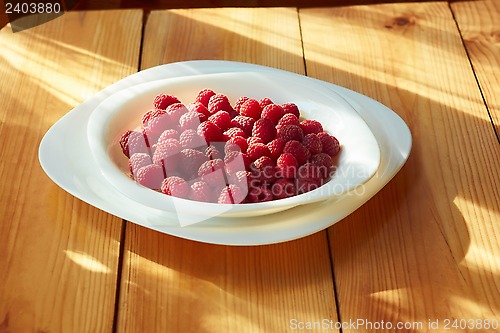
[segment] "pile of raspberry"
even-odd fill
[[[152,109],[143,114],[141,127],[124,133],[120,140],[122,151],[128,157],[131,177],[140,184],[168,195],[191,200],[224,204],[255,203],[286,198],[316,189],[330,179],[334,171],[334,161],[340,150],[339,141],[324,130],[320,122],[311,119],[301,120],[299,109],[295,103],[275,104],[270,98],[256,99],[245,96],[238,98],[232,106],[226,95],[217,93],[210,89],[204,89],[199,92],[193,102],[186,105],[173,95],[160,94],[155,97]]]

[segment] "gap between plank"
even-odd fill
[[[124,251],[125,245],[126,230],[127,222],[126,220],[122,220],[122,224],[120,238],[119,254],[118,261],[117,271],[116,286],[115,295],[114,310],[112,330],[113,333],[117,333],[118,318],[120,298],[121,289],[121,285],[123,266]]]
[[[328,249],[330,262],[330,266],[332,282],[333,286],[335,303],[336,308],[337,320],[339,323],[343,323],[342,322],[340,307],[340,301],[338,295],[338,289],[335,277],[334,266],[334,262],[332,252],[330,237],[328,230],[328,229],[325,230]],[[340,333],[344,332],[343,331],[342,325],[340,325],[339,330]],[[333,228],[332,231],[333,233]]]

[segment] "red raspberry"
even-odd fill
[[[327,179],[331,177],[334,165],[333,164],[333,160],[331,156],[325,153],[318,153],[320,154],[316,154],[311,157],[311,163],[313,163],[319,167],[320,168],[320,172],[323,178]]]
[[[251,135],[253,127],[255,121],[253,118],[240,115],[235,117],[231,120],[231,125],[232,127],[236,127],[242,129],[245,133],[247,137]]]
[[[213,90],[209,89],[202,89],[198,94],[196,98],[196,101],[200,102],[202,104],[207,108],[210,98],[216,94]]]
[[[249,158],[250,161],[252,162],[263,156],[267,156],[270,157],[271,155],[269,149],[265,144],[261,143],[253,143],[249,145],[247,149],[247,154]]]
[[[303,141],[304,135],[302,130],[299,126],[295,125],[286,125],[277,130],[277,137],[287,142],[291,140],[295,140],[301,142]]]
[[[169,115],[165,113],[152,118],[148,121],[144,127],[143,133],[147,139],[148,145],[151,146],[155,144],[158,140],[162,133],[166,130],[171,128],[172,123]]]
[[[245,138],[238,136],[230,138],[225,144],[224,149],[225,154],[232,151],[239,151],[245,154],[248,147],[248,144]]]
[[[201,103],[202,102],[196,101],[194,102],[193,102],[188,105],[187,106],[188,110],[196,112],[204,115],[208,118],[211,115],[206,106]]]
[[[271,154],[271,158],[276,161],[282,153],[286,142],[283,140],[279,138],[275,138],[277,139],[274,139],[268,143],[267,144]]]
[[[234,184],[238,186],[242,191],[248,193],[248,191],[250,184],[251,180],[253,176],[251,172],[244,170],[239,170],[234,173],[232,173],[228,174],[228,184]]]
[[[219,196],[218,201],[219,204],[236,204],[240,203],[245,199],[245,195],[244,195],[242,190],[236,185],[232,184],[229,185],[223,188]]]
[[[179,140],[180,144],[181,144],[182,148],[192,148],[203,147],[207,145],[207,144],[204,138],[199,135],[196,130],[192,129],[188,129],[181,133]]]
[[[303,178],[297,178],[296,181],[296,185],[297,193],[299,194],[306,193],[315,189],[319,188],[322,184],[322,183],[321,179]]]
[[[252,203],[256,203],[269,201],[273,200],[273,195],[271,190],[265,186],[257,186],[251,188],[247,196],[248,201]]]
[[[220,159],[213,159],[215,160],[210,160],[203,163],[200,167],[198,171],[198,176],[209,185],[213,187],[225,186],[224,166],[224,162]]]
[[[176,170],[178,163],[179,156],[177,156],[181,150],[181,145],[177,140],[173,139],[166,139],[161,145],[157,145],[155,152],[152,159],[153,163],[157,164],[163,167],[165,176],[169,175]]]
[[[208,160],[207,156],[204,153],[197,150],[187,148],[189,149],[184,149],[180,151],[179,158],[179,165],[182,166],[177,169],[181,172],[185,179],[191,179],[197,177],[199,168],[202,164]]]
[[[142,122],[143,126],[145,126],[149,120],[153,118],[166,113],[166,111],[161,109],[153,109],[155,110],[151,110],[145,113],[142,118]]]
[[[278,124],[279,120],[283,117],[284,113],[284,111],[282,107],[278,105],[274,104],[269,104],[264,107],[262,111],[261,116],[263,118],[270,119],[275,126]]]
[[[167,114],[170,116],[171,120],[171,126],[176,125],[178,124],[181,117],[181,116],[189,111],[185,105],[181,103],[176,103],[169,105],[166,110]]]
[[[340,145],[337,139],[333,136],[332,136],[325,132],[321,132],[317,134],[318,138],[321,140],[322,146],[322,152],[323,152],[331,156],[335,156],[339,153],[340,149]]]
[[[287,125],[295,125],[300,126],[300,121],[295,115],[291,113],[286,113],[288,114],[284,114],[282,118],[278,121],[278,125],[277,123],[276,128],[278,130],[283,127]]]
[[[129,162],[129,169],[135,179],[135,176],[137,172],[141,167],[146,166],[152,164],[152,160],[149,154],[141,153],[135,153],[130,157]]]
[[[216,125],[223,131],[224,131],[231,127],[231,118],[230,114],[226,111],[219,111],[209,116],[208,121]]]
[[[243,103],[249,99],[249,97],[245,96],[240,96],[236,101],[234,106],[234,110],[238,113],[240,113],[240,108]]]
[[[121,136],[121,137],[119,142],[123,153],[125,156],[129,157],[128,142],[130,135],[133,131],[129,131],[131,130],[127,131]]]
[[[187,182],[183,178],[176,176],[172,176],[164,179],[161,185],[161,190],[164,194],[180,198],[188,198],[189,192],[190,192],[190,188]]]
[[[272,184],[276,180],[276,176],[277,172],[274,162],[270,157],[266,156],[262,156],[256,160],[250,165],[250,169],[252,173],[254,178],[258,180],[263,184]]]
[[[322,145],[321,141],[315,133],[311,133],[306,135],[305,134],[304,140],[303,138],[302,144],[308,149],[312,156],[313,155],[318,154],[322,152]]]
[[[179,138],[179,132],[173,129],[167,129],[162,133],[158,139],[157,144],[160,144],[166,140],[172,138],[170,139],[174,139],[178,140]]]
[[[299,166],[296,158],[292,154],[288,153],[284,153],[282,154],[281,154],[276,163],[278,176],[279,175],[284,178],[295,178],[297,174],[297,171]]]
[[[260,118],[262,109],[257,100],[250,98],[248,100],[243,103],[240,107],[240,115],[243,116],[249,117],[255,120],[261,119]]]
[[[294,196],[297,194],[296,191],[296,187],[294,181],[287,179],[279,179],[271,186],[271,190],[274,199],[282,199]]]
[[[189,129],[197,129],[197,128],[202,121],[206,120],[206,116],[203,115],[193,111],[188,111],[188,112],[182,115],[179,121],[179,129],[182,131]]]
[[[296,178],[309,179],[316,180],[320,180],[323,178],[320,167],[316,164],[315,163],[307,162],[299,167],[298,171],[297,176]]]
[[[140,184],[153,190],[157,190],[161,188],[161,184],[164,178],[163,168],[159,165],[155,164],[149,164],[151,165],[144,166],[137,170],[136,177],[136,181]]]
[[[181,102],[175,96],[164,94],[160,94],[155,97],[153,104],[156,109],[160,109],[165,110],[169,105]]]
[[[284,148],[283,151],[285,153],[289,153],[295,156],[299,165],[299,166],[307,162],[310,156],[310,151],[299,142],[295,140],[291,140],[286,143]]]
[[[261,138],[262,139],[264,143],[268,143],[276,137],[276,130],[272,121],[263,117],[255,122],[252,131],[252,136]]]
[[[323,128],[320,122],[319,121],[310,119],[312,120],[303,120],[300,124],[305,136],[306,135],[312,133],[318,133],[323,132]]]
[[[251,136],[246,139],[248,144],[249,145],[257,143],[261,143],[264,144],[264,141],[259,137],[258,137]]]
[[[223,133],[224,140],[226,140],[226,141],[233,137],[241,137],[246,138],[248,137],[244,131],[240,128],[236,127],[231,127]]]
[[[218,126],[213,123],[206,121],[200,124],[197,129],[197,133],[202,137],[209,143],[214,142],[218,142],[222,141],[223,137],[223,135],[222,131]]]
[[[126,152],[126,156],[130,156],[134,154],[135,153],[144,153],[149,154],[149,150],[147,142],[145,137],[142,132],[135,131],[131,131],[127,136],[125,149],[123,150]]]
[[[245,153],[243,153],[236,151],[232,151],[225,155],[224,159],[225,169],[227,173],[228,174],[233,175],[237,173],[239,171],[243,171],[247,170],[250,164],[248,157]]]
[[[223,155],[219,149],[214,145],[210,145],[205,149],[204,153],[207,157],[209,159],[213,160],[218,159],[222,159],[223,157]]]
[[[222,94],[214,94],[210,99],[207,107],[210,113],[214,114],[219,111],[233,112],[234,111],[229,101],[227,96]]]
[[[286,104],[281,104],[281,106],[284,110],[286,115],[287,114],[290,113],[294,114],[297,118],[300,118],[300,113],[299,109],[297,105],[293,103],[284,103]]]
[[[272,104],[274,104],[272,100],[270,98],[266,97],[263,98],[259,100],[259,104],[263,110],[265,107],[266,106]]]
[[[189,196],[189,199],[196,201],[206,202],[210,202],[214,201],[212,197],[210,186],[206,183],[202,181],[197,181],[192,184]]]

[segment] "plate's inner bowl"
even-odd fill
[[[366,124],[344,99],[323,86],[298,75],[296,81],[290,77],[266,73],[244,72],[201,75],[154,81],[137,85],[114,94],[101,103],[90,118],[88,126],[88,138],[92,151],[101,171],[110,183],[130,198],[152,208],[191,215],[198,215],[206,217],[220,216],[243,217],[275,213],[298,205],[310,203],[346,193],[365,183],[373,176],[380,162],[380,151],[375,138]],[[152,102],[155,96],[161,93],[173,95],[186,104],[194,100],[198,92],[208,87],[218,93],[225,94],[233,105],[235,100],[243,95],[257,99],[268,97],[277,104],[293,102],[298,106],[303,118],[319,120],[326,131],[335,136],[342,145],[342,149],[336,161],[336,171],[330,181],[315,190],[289,198],[254,204],[244,204],[224,205],[200,202],[168,196],[140,185],[130,178],[129,173],[128,158],[122,153],[119,141],[123,132],[140,127],[142,115],[152,108]]]

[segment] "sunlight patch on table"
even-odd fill
[[[78,251],[64,250],[63,251],[69,259],[81,267],[92,272],[98,273],[102,273],[106,274],[111,273],[110,268],[105,265],[95,258],[85,253]]]

